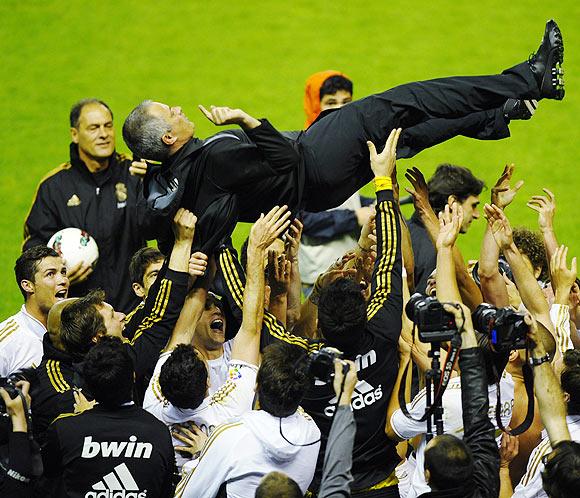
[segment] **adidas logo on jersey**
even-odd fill
[[[85,498],[146,498],[148,490],[140,491],[138,486],[125,463],[115,466],[113,471],[106,475],[99,481],[92,486],[93,491],[89,491],[85,494]]]
[[[81,455],[82,458],[94,458],[100,455],[103,457],[109,457],[142,458],[149,459],[153,449],[152,443],[137,442],[137,437],[133,435],[129,437],[129,442],[124,441],[106,442],[92,442],[92,436],[88,436],[84,438],[83,448]]]
[[[382,384],[375,388],[367,382],[363,380],[359,380],[356,385],[351,403],[352,409],[359,410],[371,405],[383,397],[382,389]],[[325,409],[325,414],[330,417],[333,415],[337,401],[336,395],[334,398],[330,400],[329,405]]]

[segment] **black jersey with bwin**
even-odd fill
[[[173,496],[173,481],[175,470],[174,452],[168,428],[153,415],[132,404],[111,409],[97,405],[92,409],[79,414],[62,415],[52,425],[47,434],[47,442],[43,455],[46,477],[60,479],[58,496],[72,498],[148,498]]]

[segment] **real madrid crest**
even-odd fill
[[[128,197],[127,191],[127,187],[124,183],[120,182],[115,185],[115,193],[117,201],[117,206],[118,208],[122,208],[126,206],[127,197]]]

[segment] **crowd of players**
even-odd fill
[[[384,143],[367,142],[375,193],[371,200],[355,194],[334,210],[296,213],[283,204],[259,215],[238,255],[227,236],[203,253],[196,237],[199,215],[181,207],[173,214],[168,254],[145,244],[159,233],[158,219],[147,216],[148,187],[142,179],[154,165],[116,153],[112,110],[101,100],[86,99],[72,107],[70,160],[42,179],[26,222],[23,252],[14,265],[16,280],[25,301],[20,311],[0,324],[0,376],[4,418],[0,486],[1,496],[59,496],[104,498],[189,497],[347,497],[576,496],[580,478],[580,419],[579,290],[575,263],[554,233],[555,197],[549,189],[531,197],[527,205],[538,213],[538,227],[512,228],[505,212],[524,183],[514,180],[514,165],[505,166],[482,210],[487,224],[478,262],[465,262],[455,242],[480,216],[479,198],[486,185],[467,168],[442,163],[428,182],[416,167],[407,171],[409,198],[400,198],[395,159],[401,148],[421,149],[396,127]],[[418,340],[404,308],[413,291],[436,297],[453,317],[462,346],[442,400],[444,434],[430,440],[424,415],[429,395],[422,383],[431,365],[429,345]],[[325,120],[353,99],[353,84],[343,72],[325,71],[309,77],[305,94],[306,127]],[[483,303],[520,312],[528,330],[525,344],[504,350],[494,348],[488,335],[474,329],[471,316]],[[53,233],[66,226],[86,229],[100,244],[98,265],[68,268],[60,255],[45,245]],[[511,119],[531,119],[537,100],[509,98],[504,104],[472,119],[494,125],[474,138],[504,138]],[[254,130],[264,124],[244,115],[248,136],[262,140]],[[205,114],[220,125],[230,108],[213,108]],[[413,202],[414,216],[405,221],[399,205]],[[179,120],[181,108],[158,108]],[[535,398],[536,410],[528,411],[528,397]],[[411,401],[401,408],[399,390]],[[453,348],[443,343],[441,357]]]

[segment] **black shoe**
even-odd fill
[[[512,120],[529,120],[533,115],[537,109],[538,103],[536,100],[528,100],[508,99],[504,105],[503,108],[504,117],[508,122]]]
[[[558,26],[554,20],[549,20],[546,24],[544,36],[538,51],[529,58],[528,62],[538,84],[540,92],[540,98],[545,98],[559,100],[563,100],[565,92],[564,88],[563,71],[561,64],[563,63],[564,49],[563,41],[561,32]]]

